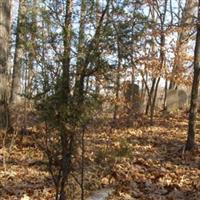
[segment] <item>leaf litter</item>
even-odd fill
[[[149,126],[148,119],[144,117],[137,125],[137,127],[128,127],[124,126],[116,128],[110,128],[108,125],[104,126],[94,126],[87,131],[85,145],[85,175],[84,184],[86,197],[90,196],[100,189],[113,188],[113,192],[109,195],[108,200],[130,200],[134,199],[145,200],[187,200],[200,200],[200,151],[197,147],[193,152],[187,152],[183,155],[181,150],[186,140],[187,126],[187,117],[178,115],[172,115],[167,120],[161,115],[156,115],[154,126]],[[26,145],[26,141],[29,144],[34,141],[27,137],[25,142],[16,141],[10,153],[6,172],[1,164],[0,169],[0,191],[1,199],[22,200],[28,199],[35,200],[49,200],[54,199],[55,190],[50,176],[44,165],[40,164],[34,164],[35,160],[40,161],[44,161],[44,155],[35,145]],[[80,190],[77,185],[74,192],[78,193],[72,199],[79,199]],[[199,146],[200,136],[196,135],[197,146]],[[200,127],[198,126],[199,120],[198,118],[197,127],[198,134]],[[0,149],[1,156],[0,158],[2,164],[2,149]]]

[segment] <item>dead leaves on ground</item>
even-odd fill
[[[186,132],[187,118],[183,118],[180,116],[171,116],[169,122],[159,116],[154,126],[143,126],[137,129],[131,128],[125,128],[113,130],[109,135],[103,134],[104,140],[110,143],[106,147],[106,142],[103,143],[93,148],[93,155],[96,156],[100,155],[100,158],[95,160],[98,164],[97,168],[103,171],[101,184],[105,187],[105,185],[113,185],[116,189],[115,193],[110,198],[110,200],[127,199],[142,199],[146,200],[169,199],[176,200],[187,199],[196,200],[200,199],[200,152],[198,151],[190,153],[183,158],[180,150],[183,146],[186,138]],[[197,142],[199,142],[199,137],[197,134]],[[99,134],[97,141],[101,137]],[[92,142],[88,144],[92,147]],[[89,140],[94,140],[94,138],[90,138]],[[103,162],[106,160],[107,165]],[[99,163],[103,168],[99,167]]]
[[[180,116],[170,116],[167,120],[161,116],[157,116],[154,126],[149,126],[147,119],[143,118],[142,123],[137,123],[137,128],[130,128],[124,127],[115,129],[108,127],[101,127],[92,129],[86,134],[85,151],[85,183],[86,195],[99,188],[104,187],[113,187],[116,191],[109,196],[109,200],[130,200],[134,199],[145,200],[180,200],[185,199],[196,200],[200,200],[200,152],[198,149],[194,152],[185,154],[183,158],[180,150],[184,143],[186,138],[187,124],[187,119],[184,115]],[[0,191],[1,199],[22,200],[46,200],[54,199],[54,192],[53,184],[45,168],[41,164],[28,165],[36,160],[43,161],[43,154],[33,145],[15,145],[8,159],[13,162],[8,163],[8,170],[6,173],[1,165],[0,172]],[[24,140],[24,143],[30,144],[30,138],[28,141]],[[200,136],[197,135],[197,142],[200,142]]]

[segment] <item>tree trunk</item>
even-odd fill
[[[114,106],[113,121],[115,122],[117,118],[117,115],[119,107],[118,105],[119,97],[120,84],[120,80],[121,74],[120,76],[121,64],[121,60],[120,45],[118,37],[117,40],[117,45],[118,57],[117,72],[116,83],[115,98],[116,101]],[[115,27],[116,31],[118,30]]]
[[[192,88],[191,97],[190,108],[189,115],[188,132],[186,144],[186,150],[191,150],[194,148],[195,144],[196,123],[197,109],[198,91],[200,75],[200,23],[200,0],[199,1],[198,13],[197,30],[196,43],[195,47],[194,58],[194,71]]]
[[[19,102],[21,98],[20,97],[19,95],[21,91],[20,82],[21,75],[21,71],[22,61],[24,53],[24,41],[25,43],[24,37],[25,33],[24,32],[25,23],[26,23],[24,19],[25,17],[26,5],[25,7],[24,1],[19,1],[18,19],[17,21],[16,40],[15,50],[13,66],[12,80],[11,87],[10,101],[11,103],[15,103]]]
[[[166,110],[166,101],[167,97],[168,85],[168,81],[166,78],[165,83],[164,93],[163,106],[163,110]]]
[[[7,125],[7,113],[7,100],[8,96],[7,85],[7,76],[6,78],[7,66],[8,54],[9,44],[10,24],[11,18],[10,20],[11,8],[11,1],[9,0],[1,0],[0,3],[0,106],[2,107],[0,115],[0,126],[1,128],[5,128]]]
[[[164,66],[165,56],[164,45],[165,47],[165,35],[164,30],[165,20],[167,8],[167,0],[165,0],[164,7],[164,12],[159,15],[161,26],[160,43],[160,70],[162,70]],[[160,76],[159,76],[156,83],[153,99],[151,107],[151,112],[150,116],[151,124],[153,123],[153,119],[154,115],[155,106],[157,95],[158,88],[160,80]]]
[[[150,117],[151,124],[153,124],[153,120],[155,108],[156,101],[157,97],[157,93],[160,80],[160,76],[157,80],[155,87],[153,98],[153,100],[151,104]]]
[[[36,36],[37,32],[37,7],[36,7],[38,2],[37,1],[39,0],[32,0],[31,15],[31,24],[30,31],[29,29],[31,42],[29,49],[28,48],[29,53],[28,57],[29,61],[28,66],[28,75],[27,92],[26,96],[27,94],[28,99],[30,99],[32,94],[33,81],[34,75],[34,60],[36,60],[37,44]],[[28,100],[28,106],[30,106],[30,102]]]
[[[100,19],[100,9],[99,0],[96,0],[95,8],[96,8],[95,12],[96,18],[96,26],[98,26],[98,23]],[[99,78],[100,78],[98,75],[98,73],[95,78],[95,94],[98,96],[100,92]],[[98,64],[99,66],[98,60],[96,63],[96,68]]]
[[[81,97],[84,89],[84,83],[85,77],[84,77],[87,66],[84,65],[85,51],[84,53],[85,47],[84,48],[85,32],[84,30],[85,26],[85,21],[86,9],[86,5],[84,0],[82,0],[81,3],[80,17],[79,26],[79,34],[77,52],[77,60],[76,71],[75,84],[75,88],[74,93],[76,97],[80,96],[81,94]],[[87,83],[86,85],[88,88],[89,84],[89,77],[87,77]]]
[[[58,83],[58,87],[59,91],[58,92],[60,104],[60,106],[66,106],[65,109],[68,109],[70,105],[69,99],[70,95],[70,64],[71,42],[71,29],[72,7],[72,0],[66,0],[66,9],[64,25],[63,30],[63,40],[64,48],[62,60],[62,73],[61,82]],[[65,126],[66,120],[64,119],[64,115],[63,113],[58,117],[62,117],[58,120],[60,131],[59,129],[62,149],[62,159],[60,169],[61,174],[60,178],[59,191],[59,200],[66,200],[67,198],[65,189],[68,177],[71,171],[71,157],[73,153],[74,146],[74,142],[75,134],[73,129],[72,128],[68,130]]]
[[[149,94],[148,97],[148,101],[147,102],[145,114],[148,115],[149,113],[149,108],[150,108],[152,104],[152,100],[154,92],[155,85],[156,81],[156,78],[153,78],[152,83],[151,89]]]
[[[182,28],[182,29],[178,34],[178,39],[176,43],[175,57],[172,72],[172,76],[176,75],[177,74],[179,69],[183,64],[181,57],[184,53],[185,52],[187,47],[187,43],[188,33],[189,33],[191,29],[187,28],[184,27],[186,27],[191,24],[192,24],[192,18],[194,11],[196,1],[194,0],[186,0],[185,6],[183,11],[181,20],[180,25]],[[176,85],[176,84],[174,80],[171,80],[170,82],[169,89],[175,89]]]
[[[65,20],[63,30],[63,39],[64,47],[62,67],[63,72],[62,73],[62,82],[60,86],[62,88],[61,90],[61,94],[60,94],[64,102],[62,103],[67,103],[69,97],[70,91],[70,62],[71,44],[71,40],[72,34],[71,30],[72,26],[71,24],[72,12],[72,0],[66,0],[66,7]]]

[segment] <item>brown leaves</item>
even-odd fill
[[[162,199],[179,199],[187,199],[189,192],[193,194],[200,190],[199,178],[200,172],[197,164],[199,161],[198,153],[190,155],[190,159],[186,160],[181,158],[181,154],[179,150],[183,144],[185,139],[183,132],[186,130],[187,118],[182,115],[178,117],[171,115],[169,120],[167,121],[160,116],[156,120],[155,125],[150,127],[143,122],[142,126],[136,129],[132,128],[126,129],[128,128],[114,130],[110,135],[104,135],[105,139],[110,141],[107,147],[107,153],[104,154],[104,158],[109,157],[106,167],[110,170],[102,172],[101,184],[105,187],[114,184],[116,191],[109,199],[111,200],[126,199],[149,199],[153,200]],[[128,151],[122,156],[116,153],[122,150],[125,147]],[[106,144],[101,137],[101,143],[98,148],[102,148]],[[196,199],[200,198],[200,196],[196,195]],[[109,159],[114,160],[109,163]],[[111,179],[115,180],[111,183],[110,178]],[[102,134],[99,134],[96,139]]]
[[[199,179],[200,175],[199,165],[200,161],[200,153],[198,149],[194,152],[182,158],[179,150],[185,140],[185,134],[187,122],[186,116],[182,115],[178,116],[170,115],[169,119],[167,120],[161,116],[157,116],[154,126],[149,126],[144,117],[141,125],[138,124],[137,128],[120,128],[110,130],[109,127],[100,128],[86,133],[85,150],[85,183],[86,196],[99,188],[114,188],[115,192],[107,199],[112,200],[140,199],[141,200],[178,200],[185,199],[198,200],[200,197],[200,183]],[[44,165],[39,162],[34,161],[43,159],[42,153],[32,145],[28,146],[32,141],[28,136],[24,141],[23,145],[17,145],[13,146],[8,165],[8,172],[3,171],[2,166],[0,172],[1,186],[0,191],[4,199],[42,200],[53,199],[55,192],[53,188],[53,184],[50,180]],[[76,186],[76,194],[80,194],[80,189]],[[81,149],[78,149],[78,155],[81,156]],[[197,134],[197,142],[200,138]],[[33,165],[28,165],[32,163],[36,163]],[[71,185],[75,185],[72,181]]]

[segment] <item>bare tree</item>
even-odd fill
[[[175,77],[176,74],[180,68],[183,64],[183,61],[182,56],[186,50],[187,45],[189,37],[190,37],[191,28],[195,8],[196,0],[186,0],[185,6],[183,11],[182,14],[179,25],[181,29],[178,33],[178,38],[176,44],[175,55],[173,67],[172,72],[172,76]],[[169,89],[174,89],[176,86],[174,78],[173,77],[172,80],[170,82]]]
[[[200,75],[200,0],[199,1],[198,10],[198,14],[197,29],[196,42],[194,54],[194,71],[192,89],[191,94],[191,98],[189,115],[188,134],[186,143],[185,150],[191,150],[194,148],[195,144],[196,123],[197,109],[198,91]]]

